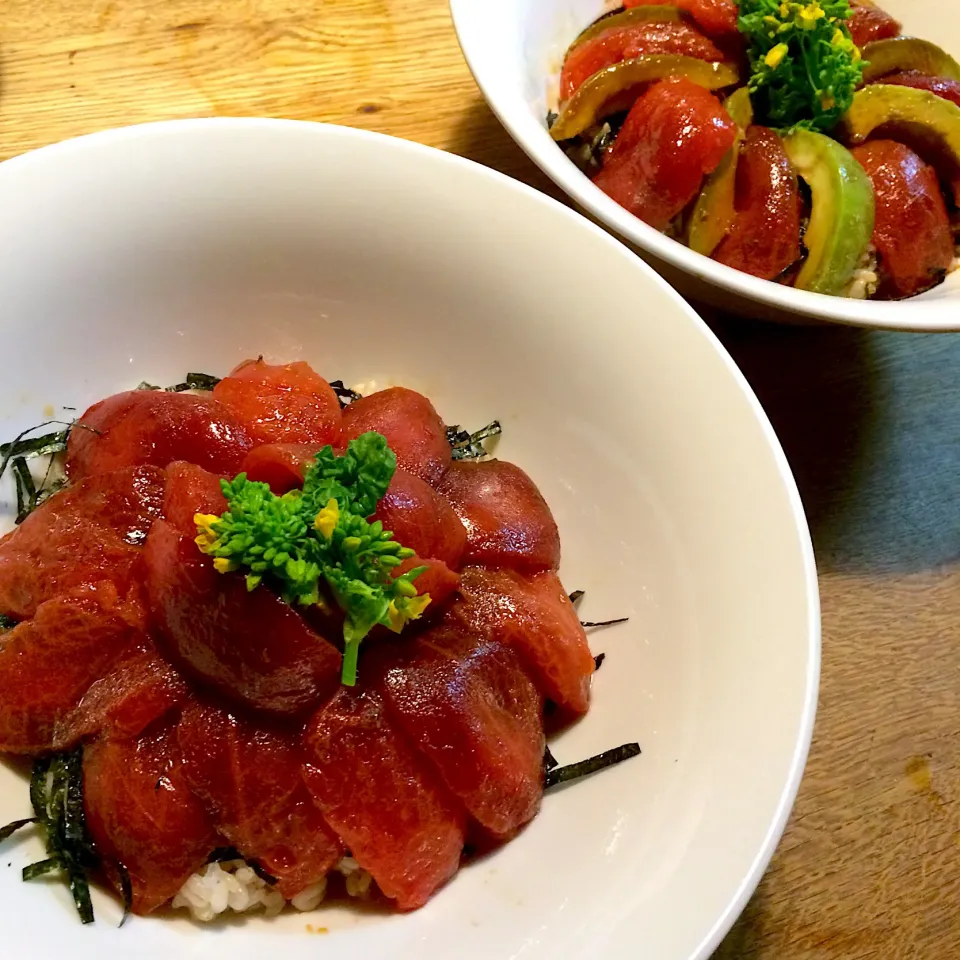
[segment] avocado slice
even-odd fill
[[[849,144],[860,145],[878,130],[889,131],[891,138],[906,144],[937,170],[942,180],[952,187],[954,203],[960,206],[960,106],[925,90],[896,85],[873,84],[857,92],[849,109],[843,119],[843,131]]]
[[[622,110],[622,98],[617,97],[634,87],[673,76],[683,76],[709,90],[714,90],[735,85],[739,78],[736,68],[729,64],[705,61],[681,55],[645,55],[637,58],[626,60],[599,71],[584,82],[562,108],[550,131],[553,140],[562,141],[575,137],[596,124],[612,111],[611,104]]]
[[[863,76],[864,83],[868,84],[894,72],[916,71],[926,76],[943,78],[960,81],[960,64],[940,47],[928,40],[904,36],[866,43],[861,52],[865,65]]]
[[[580,33],[569,47],[568,52],[583,43],[608,30],[650,22],[676,22],[687,18],[686,14],[674,6],[665,4],[634,7],[630,9],[615,11],[601,17]]]
[[[864,170],[848,150],[832,138],[810,130],[798,129],[784,137],[784,146],[788,157],[798,173],[810,188],[812,199],[811,215],[804,239],[807,257],[794,283],[797,288],[830,295],[841,295],[853,276],[859,262],[869,246],[873,232],[875,211],[872,185]]]
[[[719,165],[708,177],[690,215],[687,227],[687,243],[691,249],[706,256],[711,256],[717,247],[731,229],[735,218],[735,188],[740,146],[747,130],[753,120],[753,111],[748,88],[742,87],[728,97],[722,104],[738,127],[735,142]]]

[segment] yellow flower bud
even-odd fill
[[[765,56],[764,61],[769,68],[776,69],[784,59],[789,49],[787,43],[780,43],[771,49]]]
[[[318,513],[314,523],[314,527],[325,539],[330,540],[340,518],[340,511],[338,503],[336,499],[330,498],[323,509]]]

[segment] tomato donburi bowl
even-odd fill
[[[422,908],[408,914],[359,909],[346,901],[209,931],[188,916],[120,922],[120,903],[94,890],[97,923],[81,929],[66,888],[21,883],[20,869],[45,856],[41,840],[25,831],[9,839],[3,886],[13,943],[128,950],[151,959],[214,935],[240,957],[260,955],[281,936],[292,957],[313,955],[320,928],[345,944],[405,960],[466,930],[466,957],[520,949],[537,931],[545,951],[587,949],[604,921],[612,956],[623,955],[638,929],[676,956],[696,955],[671,937],[707,938],[773,849],[802,769],[815,702],[818,644],[815,585],[809,543],[788,469],[756,401],[708,331],[668,288],[612,240],[562,208],[490,172],[409,144],[333,128],[255,120],[150,126],[76,141],[0,167],[7,259],[0,264],[0,299],[16,356],[5,382],[4,440],[45,419],[69,421],[143,381],[165,388],[197,370],[221,377],[262,354],[264,366],[306,363],[327,381],[339,380],[365,397],[406,389],[430,400],[444,424],[475,430],[497,419],[503,427],[494,454],[532,478],[554,516],[563,550],[559,576],[567,590],[585,590],[578,612],[587,622],[629,616],[629,623],[588,635],[592,654],[607,654],[592,682],[590,713],[550,741],[561,765],[637,740],[643,755],[546,797],[540,814],[515,839],[473,861]],[[161,526],[151,549],[160,592],[168,585],[164,572],[230,558],[202,552],[193,540]],[[0,770],[0,820],[30,817],[27,781],[15,764]],[[250,691],[269,707],[262,740],[285,726],[298,691],[257,683]],[[192,707],[184,746],[241,742],[206,712]],[[153,742],[136,757],[101,755],[105,772],[150,767],[164,746]],[[415,487],[467,502],[429,459]],[[279,493],[293,460],[258,456]],[[233,478],[263,445],[252,440],[240,463],[194,465]],[[321,662],[292,676],[308,686],[331,674]],[[220,516],[214,503],[184,519],[192,504],[165,525]],[[361,642],[357,684],[373,679],[364,662],[376,639]],[[640,304],[648,319],[641,328],[622,314],[625,301]],[[216,585],[256,571],[205,569]],[[452,544],[440,535],[416,550],[437,557]],[[349,861],[337,885],[363,883]],[[715,860],[721,838],[734,836],[738,847]],[[177,482],[188,489],[197,472],[181,466]],[[190,551],[186,565],[164,563],[183,547]],[[282,751],[271,741],[271,768],[282,768]],[[296,447],[304,438],[291,434],[273,440]],[[609,900],[610,885],[635,894]],[[530,568],[514,574],[528,581],[543,575]],[[526,816],[520,787],[515,815]]]

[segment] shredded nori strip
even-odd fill
[[[59,453],[65,451],[71,429],[77,424],[56,420],[49,420],[22,431],[10,442],[0,446],[0,478],[14,458],[29,458]],[[28,435],[41,428],[56,424],[66,426],[65,430],[32,438]]]
[[[452,456],[453,460],[470,459],[479,459],[489,455],[483,445],[483,440],[502,434],[502,428],[499,421],[495,420],[488,425],[473,433],[466,432],[459,425],[447,426],[446,431],[447,439],[452,449]]]
[[[56,858],[49,858],[44,860],[36,862],[23,868],[22,875],[23,881],[29,881],[45,875],[56,870],[60,869],[60,861]]]
[[[86,829],[83,801],[82,747],[74,751],[41,758],[35,761],[30,786],[30,798],[36,815],[34,821],[43,826],[48,857],[23,869],[23,880],[31,880],[57,870],[63,871],[82,922],[93,923],[94,916],[86,872],[98,863],[98,857]]]
[[[639,755],[641,751],[638,743],[628,743],[579,762],[549,770],[545,776],[544,790],[561,784],[585,777]]]
[[[278,879],[270,874],[255,860],[245,860],[246,865],[250,867],[256,875],[268,885],[271,886],[278,884]]]
[[[624,617],[610,620],[594,622],[590,621],[581,621],[581,626],[585,628],[590,628],[605,627],[624,623],[629,621],[629,617]]]
[[[576,605],[582,598],[585,594],[585,591],[581,590],[576,590],[569,594],[569,599],[572,605]]]
[[[553,755],[548,745],[546,745],[543,759],[544,775],[545,776],[558,766],[558,762]]]
[[[595,672],[599,670],[603,663],[606,657],[605,653],[601,652],[601,653],[594,657],[595,668]]]
[[[30,817],[11,822],[0,829],[0,842],[5,841],[16,832],[26,826],[38,822],[37,817]]]
[[[330,386],[334,391],[337,396],[341,409],[345,408],[348,404],[357,400],[362,399],[362,395],[346,386],[342,380],[330,381]]]
[[[551,129],[556,122],[559,117],[559,114],[553,111],[548,111],[546,118],[546,125],[548,130]]]
[[[117,868],[119,876],[124,911],[118,928],[122,928],[132,912],[132,885],[130,875],[127,869],[122,863],[118,863]]]
[[[188,372],[182,382],[166,387],[161,387],[144,380],[137,386],[136,390],[161,391],[175,393],[184,392],[189,390],[212,391],[222,378],[200,372]]]

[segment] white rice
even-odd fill
[[[877,270],[878,262],[875,248],[871,246],[863,255],[844,294],[847,298],[860,299],[868,299],[874,295],[879,285],[879,276]]]
[[[195,921],[209,922],[228,912],[238,914],[262,910],[266,917],[276,916],[284,909],[288,902],[242,860],[209,863],[186,881],[172,901],[173,909],[188,909]],[[344,876],[346,891],[350,897],[365,898],[370,895],[373,883],[372,876],[351,857],[344,857],[334,868]],[[307,912],[316,909],[324,900],[327,890],[327,877],[295,895],[289,902],[296,911]]]

